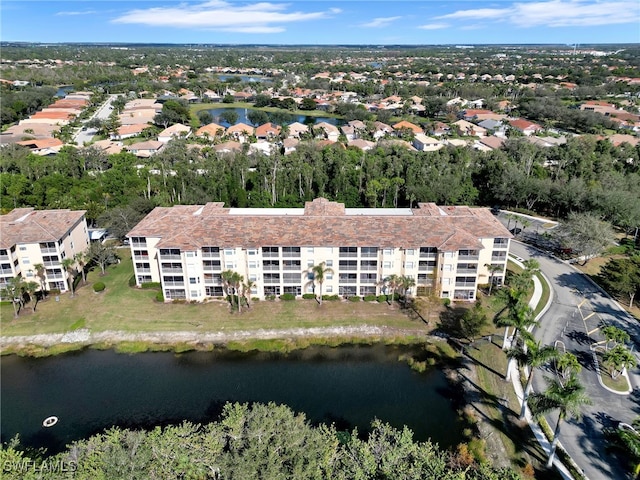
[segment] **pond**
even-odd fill
[[[272,80],[270,78],[257,76],[235,75],[218,75],[218,79],[223,82],[230,80],[238,80],[242,82],[253,83],[263,82],[264,83],[272,83]]]
[[[45,358],[24,358],[13,355],[1,357],[1,439],[4,443],[19,432],[23,446],[46,447],[51,454],[60,451],[70,442],[87,437],[113,425],[134,428],[145,428],[188,420],[196,422],[208,422],[216,420],[225,402],[274,402],[288,405],[297,412],[304,412],[312,423],[334,423],[338,429],[353,429],[366,432],[372,420],[378,418],[398,428],[408,424],[419,441],[430,438],[446,448],[461,442],[461,430],[453,402],[454,395],[443,373],[437,369],[418,374],[397,358],[405,349],[380,345],[371,347],[310,348],[289,354],[241,353],[226,350],[177,354],[166,352],[129,355],[88,349],[84,351]],[[54,427],[42,427],[43,419],[53,415],[60,419]]]
[[[293,114],[281,112],[266,112],[270,122],[278,124],[290,124],[295,122],[299,122],[308,125],[312,125],[316,123],[325,122],[338,126],[344,124],[343,120],[331,117],[318,117]],[[230,127],[229,123],[220,119],[220,115],[226,111],[234,111],[237,115],[237,119],[236,123],[243,123],[252,125],[247,116],[251,111],[251,109],[239,108],[216,108],[207,110],[212,116],[214,122],[225,127]]]

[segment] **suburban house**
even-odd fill
[[[255,128],[255,135],[257,139],[262,140],[269,140],[278,137],[282,129],[279,125],[274,124],[269,122],[259,126]]]
[[[235,141],[229,141],[219,144],[213,146],[214,150],[219,154],[231,153],[240,152],[242,151],[242,143]]]
[[[465,136],[473,136],[482,137],[486,135],[486,129],[482,127],[462,119],[453,123],[452,125],[457,131],[460,135]]]
[[[119,127],[115,133],[110,135],[110,138],[113,139],[120,140],[140,135],[144,129],[149,127],[151,125],[145,124],[133,124],[131,125],[123,125]]]
[[[291,138],[300,138],[301,135],[309,132],[309,127],[306,125],[299,122],[294,122],[288,126],[288,136]]]
[[[458,300],[475,300],[477,286],[492,281],[499,284],[504,278],[511,235],[487,208],[474,208],[463,206],[438,206],[432,203],[420,203],[417,208],[345,208],[344,204],[319,198],[305,203],[305,208],[227,208],[221,202],[189,206],[157,207],[128,233],[137,286],[150,282],[160,282],[165,300],[203,301],[210,297],[224,297],[227,293],[221,274],[228,269],[255,283],[250,295],[260,298],[288,293],[298,296],[318,291],[310,272],[312,266],[322,263],[334,271],[324,276],[323,293],[345,296],[381,294],[385,292],[384,279],[394,274],[412,277],[416,283],[410,294],[433,293],[440,297]],[[496,265],[501,268],[492,277],[486,265]]]
[[[319,122],[313,126],[314,132],[315,132],[322,137],[325,138],[331,142],[337,142],[339,137],[340,133],[339,129],[335,126],[327,122]]]
[[[75,254],[83,252],[89,247],[89,236],[84,211],[74,211],[66,209],[54,210],[38,210],[28,207],[15,209],[7,214],[0,216],[0,229],[2,233],[0,240],[0,289],[4,287],[9,279],[21,276],[24,280],[38,283],[41,289],[49,290],[57,289],[63,292],[68,290],[67,280],[69,275],[62,265],[62,259],[73,258]],[[43,265],[43,278],[38,276],[36,265]]]
[[[31,150],[32,153],[42,156],[53,155],[59,152],[64,145],[62,141],[56,138],[41,138],[39,139],[27,140],[16,142],[17,144],[25,147]]]
[[[126,147],[128,151],[141,158],[147,158],[157,153],[164,147],[165,143],[159,141],[149,140],[151,141],[138,142],[130,145]]]
[[[196,131],[195,136],[198,137],[203,137],[208,136],[211,138],[219,137],[224,135],[226,131],[226,128],[222,126],[215,123],[211,123],[201,127]]]
[[[422,128],[410,122],[403,120],[393,125],[393,129],[398,133],[405,131],[409,131],[415,135],[424,133]]]
[[[419,133],[414,136],[412,143],[413,147],[417,150],[422,151],[435,151],[440,149],[444,146],[439,140],[429,137],[423,133]]]
[[[248,142],[250,136],[253,136],[255,131],[254,127],[243,123],[238,123],[227,128],[226,134],[231,137],[233,137],[238,141],[242,143]]]
[[[532,135],[544,129],[541,126],[529,121],[525,119],[515,119],[508,122],[510,127],[522,133],[527,136]]]
[[[187,126],[179,123],[170,126],[158,134],[158,141],[163,143],[167,143],[172,140],[176,138],[186,138],[190,136],[192,130]]]
[[[374,142],[363,139],[355,139],[348,142],[348,146],[357,148],[363,151],[367,151],[373,149],[376,145],[376,143]]]

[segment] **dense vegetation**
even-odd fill
[[[4,210],[22,206],[86,209],[89,222],[95,221],[108,210],[118,207],[117,216],[122,217],[122,209],[146,214],[154,205],[197,204],[209,201],[220,201],[234,207],[302,206],[306,200],[321,196],[344,202],[349,207],[367,206],[372,207],[416,206],[418,202],[436,202],[440,204],[499,205],[565,217],[569,212],[593,212],[601,218],[621,227],[631,229],[640,224],[640,148],[627,146],[614,148],[609,142],[586,138],[569,139],[566,145],[549,148],[536,147],[520,137],[508,140],[503,149],[485,153],[465,148],[448,148],[435,152],[412,152],[401,146],[387,145],[365,153],[357,149],[332,146],[320,149],[311,144],[302,144],[296,152],[286,156],[276,153],[270,156],[240,153],[219,157],[208,145],[201,149],[187,149],[181,141],[173,142],[152,158],[143,160],[127,153],[108,156],[93,147],[80,148],[66,147],[55,157],[39,157],[20,147],[5,147],[0,152],[0,204]]]
[[[70,445],[66,451],[45,459],[30,456],[13,443],[3,446],[0,455],[4,479],[91,479],[126,480],[155,478],[172,479],[305,479],[368,479],[515,480],[520,478],[516,472],[504,469],[498,470],[485,463],[478,464],[463,445],[454,453],[444,452],[431,442],[415,442],[409,429],[398,430],[376,420],[367,439],[360,438],[357,432],[336,431],[334,425],[311,426],[303,414],[296,414],[286,406],[268,405],[226,404],[219,421],[206,425],[197,425],[186,422],[178,426],[158,427],[150,431],[136,431],[115,428]]]

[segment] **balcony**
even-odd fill
[[[207,252],[203,251],[202,254],[202,258],[205,259],[219,259],[220,257],[220,253],[218,252]]]
[[[473,255],[459,255],[458,258],[459,261],[475,261],[479,260],[479,254],[475,254]]]
[[[174,260],[181,261],[182,259],[181,255],[177,254],[161,254],[160,256],[160,260],[163,261],[169,261]]]
[[[221,271],[221,265],[205,265],[207,264],[203,265],[203,271],[207,272],[216,271],[218,272]]]
[[[0,262],[10,262],[11,260],[9,256],[7,255],[0,255]]]
[[[262,257],[265,258],[279,258],[279,252],[262,252]]]
[[[135,248],[146,248],[147,246],[146,241],[133,241],[132,243],[131,241],[131,246]]]
[[[40,249],[42,254],[57,254],[58,252],[59,251],[55,248],[42,248]]]
[[[181,268],[167,267],[163,267],[162,269],[162,273],[179,273],[177,274],[183,273],[183,269]],[[139,272],[142,270],[138,269]]]
[[[279,278],[265,278],[263,281],[264,284],[279,284],[281,283]]]
[[[136,271],[138,274],[151,273],[151,269],[149,268],[136,268]]]
[[[377,258],[378,256],[378,252],[361,252],[360,258]],[[341,256],[343,256],[342,253]]]
[[[301,256],[300,252],[283,252],[282,255],[283,258],[300,258]]]
[[[376,271],[377,273],[378,267],[376,266],[360,266],[360,271]]]
[[[374,279],[364,278],[366,279],[360,279],[360,283],[363,284],[376,284],[378,280]]]
[[[492,254],[491,261],[494,262],[504,262],[508,259],[507,258],[506,256],[493,256]]]
[[[164,287],[184,287],[185,285],[185,283],[184,282],[172,281],[167,281],[163,282]]]
[[[455,282],[455,286],[457,287],[474,288],[475,288],[476,285],[475,282]]]
[[[456,272],[458,274],[477,274],[477,269],[457,269]]]
[[[355,278],[348,278],[346,279],[340,279],[339,281],[340,285],[345,284],[355,284],[357,283],[357,279]]]
[[[263,271],[279,271],[280,269],[279,265],[263,265]]]
[[[134,255],[134,260],[137,261],[149,262],[149,256],[147,255]]]
[[[58,267],[61,265],[61,261],[46,261],[42,264],[46,267]]]
[[[357,258],[358,256],[357,252],[340,252],[339,255],[340,258]]]
[[[47,280],[64,279],[65,279],[65,276],[62,274],[47,274],[46,276]]]
[[[13,275],[13,271],[10,269],[0,269],[0,275]]]
[[[292,265],[284,265],[283,268],[284,271],[302,271],[302,269],[301,265],[296,265],[290,266]]]

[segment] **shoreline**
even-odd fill
[[[277,329],[242,330],[227,332],[166,331],[158,332],[135,332],[113,331],[92,332],[87,329],[79,329],[71,332],[22,336],[0,336],[0,355],[17,354],[28,356],[52,355],[86,347],[96,346],[100,348],[116,348],[120,345],[124,347],[121,351],[129,351],[125,345],[137,344],[139,352],[156,349],[173,350],[206,350],[218,345],[241,347],[244,342],[250,346],[251,342],[272,342],[276,349],[281,351],[283,342],[288,342],[286,350],[301,348],[315,344],[324,344],[335,346],[342,344],[387,341],[400,344],[404,343],[411,344],[446,340],[441,337],[426,334],[423,330],[413,330],[365,325],[345,327],[321,327]]]

